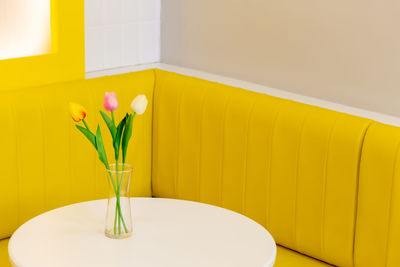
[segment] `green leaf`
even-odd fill
[[[125,163],[126,158],[126,154],[129,141],[132,135],[133,121],[134,117],[136,113],[132,114],[134,115],[129,115],[129,116],[126,123],[125,128],[122,139],[122,151],[123,163]]]
[[[96,140],[96,136],[89,130],[81,126],[77,125],[76,124],[77,129],[83,133],[92,144],[95,148],[97,150]]]
[[[96,135],[96,144],[97,146],[98,156],[101,162],[103,162],[103,163],[108,170],[109,168],[109,166],[107,158],[105,151],[103,142],[101,134],[101,131],[99,126],[98,124]]]
[[[115,156],[116,162],[119,158],[120,143],[123,130],[128,116],[127,114],[119,124],[117,128],[117,131],[114,140],[113,144],[115,153]]]
[[[115,134],[116,136],[117,129],[114,123],[110,117],[104,112],[102,111],[100,111],[100,113],[107,126],[109,130],[113,140],[115,139]]]

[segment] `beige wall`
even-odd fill
[[[400,0],[163,0],[162,5],[162,17],[161,62],[193,68],[240,79],[361,108],[400,116]]]

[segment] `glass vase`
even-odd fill
[[[132,166],[128,164],[110,164],[110,168],[107,172],[107,177],[109,181],[109,192],[105,228],[105,235],[110,238],[119,239],[131,236],[133,228],[132,225],[131,208],[130,203],[129,188],[132,171]]]

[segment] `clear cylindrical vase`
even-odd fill
[[[107,172],[107,177],[109,181],[109,192],[105,228],[105,234],[107,237],[116,239],[125,238],[131,236],[133,228],[132,225],[131,209],[129,192],[129,188],[132,171],[132,166],[128,164],[110,164],[110,168]]]

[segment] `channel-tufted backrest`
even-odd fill
[[[30,218],[50,209],[76,202],[106,197],[108,188],[104,167],[100,164],[95,151],[82,134],[78,132],[68,112],[68,103],[72,101],[80,103],[88,110],[87,122],[93,131],[100,121],[110,163],[113,158],[111,138],[105,125],[100,118],[98,110],[102,109],[104,91],[116,91],[121,106],[116,112],[116,117],[120,118],[128,111],[131,100],[138,94],[146,94],[149,99],[150,106],[144,115],[135,117],[133,139],[128,150],[128,162],[134,166],[133,179],[131,191],[136,196],[151,196],[151,151],[152,99],[154,84],[154,70],[147,71],[52,85],[41,87],[1,93],[0,118],[1,125],[0,138],[0,160],[1,164],[0,185],[0,239],[7,237],[20,225]]]
[[[365,138],[363,149],[360,172],[359,195],[355,244],[355,267],[374,266],[395,267],[400,266],[400,128],[375,122],[370,127]]]
[[[352,266],[359,164],[363,139],[370,122],[369,120],[223,85],[163,71],[157,70],[154,97],[153,140],[153,163],[152,186],[154,196],[187,199],[218,205],[245,214],[266,227],[274,237],[277,243],[284,246],[335,265]]]

